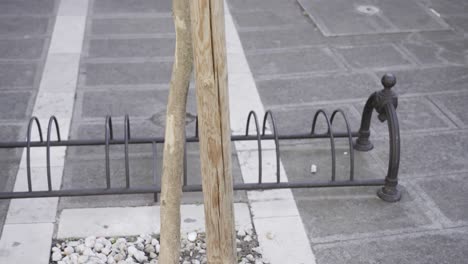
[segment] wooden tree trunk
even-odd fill
[[[192,24],[192,34],[194,53],[194,60],[197,91],[197,105],[199,121],[200,152],[205,215],[205,221],[207,237],[207,255],[209,264],[236,264],[236,253],[233,202],[233,186],[231,170],[231,152],[229,106],[227,79],[226,50],[223,0],[190,0]]]
[[[192,51],[190,9],[189,1],[185,0],[173,0],[173,13],[176,35],[176,40],[175,55],[173,67],[167,108],[162,180],[161,199],[161,230],[159,263],[164,264],[178,264],[180,255],[180,207],[182,191],[185,135],[185,126],[187,95],[193,66],[193,56]]]

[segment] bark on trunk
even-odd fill
[[[173,67],[167,108],[162,181],[161,198],[161,229],[159,263],[164,264],[178,264],[180,255],[180,208],[182,188],[185,135],[185,126],[186,108],[188,89],[193,66],[193,61],[190,18],[190,6],[188,0],[173,0],[173,13],[176,35],[176,40],[175,55]]]
[[[223,0],[190,0],[191,8],[195,72],[197,95],[197,108],[199,119],[200,154],[205,215],[205,223],[207,238],[207,255],[209,264],[236,264],[236,252],[233,201],[233,186],[231,168],[231,139],[228,92],[224,14]]]

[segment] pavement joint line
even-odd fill
[[[120,13],[104,14],[100,13],[96,14],[97,13],[91,13],[89,17],[94,20],[95,19],[111,19],[126,18],[133,19],[136,17],[141,19],[150,18],[167,18],[172,19],[172,14],[169,12],[158,12],[150,13],[152,12],[145,13],[141,13],[135,12],[133,13]]]
[[[160,57],[157,56],[153,57],[119,57],[111,58],[107,57],[103,58],[96,58],[84,57],[82,61],[82,63],[93,64],[111,64],[109,63],[116,64],[134,64],[155,63],[159,63],[163,62],[166,63],[171,63],[172,64],[174,60],[172,56],[162,56]]]
[[[428,96],[427,95],[426,99],[445,117],[444,120],[449,120],[450,124],[457,128],[462,128],[467,126],[455,115],[441,103],[439,101],[437,98],[432,98]]]
[[[468,233],[468,229],[465,225],[460,227],[455,227],[440,229],[435,229],[421,230],[409,233],[398,233],[387,235],[382,237],[378,236],[362,238],[358,239],[352,239],[344,241],[338,241],[318,243],[314,243],[312,247],[315,248],[330,248],[337,244],[353,244],[374,241],[381,239],[393,239],[398,238],[415,237],[422,236],[428,234],[437,234],[454,232],[459,233]],[[380,240],[379,243],[383,243]]]
[[[252,208],[253,220],[257,233],[264,257],[270,260],[272,264],[279,263],[306,263],[311,264],[315,263],[315,257],[310,246],[301,218],[299,214],[293,217],[286,218],[282,217],[270,217],[267,224],[263,224],[264,219],[255,218],[255,208]],[[251,72],[234,22],[230,13],[228,5],[225,2],[225,21],[227,46],[228,74],[233,73],[247,72],[247,74],[240,74],[242,78],[238,78],[233,82],[232,78],[229,79],[229,91],[231,115],[231,129],[235,132],[242,133],[245,129],[245,118],[248,113],[243,111],[255,110],[261,116],[265,111],[259,95]],[[246,165],[250,161],[246,160],[242,160],[242,152],[238,152],[238,157],[244,182],[249,181],[249,174],[257,174],[257,170]],[[248,192],[248,198],[250,202],[253,195],[266,195],[269,193],[282,193],[285,198],[283,201],[292,201],[293,209],[298,212],[291,190],[284,190],[280,192],[265,191],[260,194],[253,192]],[[284,220],[289,220],[287,232],[284,229]],[[287,177],[283,167],[282,169],[283,181],[287,181]],[[275,233],[276,237],[269,241],[270,233]],[[270,208],[270,212],[275,212],[276,208]],[[229,49],[234,49],[236,53],[231,53]],[[294,232],[294,236],[290,235]]]
[[[165,39],[171,39],[175,41],[176,35],[172,33],[165,33],[147,34],[141,33],[143,34],[89,34],[85,35],[92,41],[93,40],[135,40],[146,39],[150,40]]]
[[[428,231],[434,231],[443,230],[441,226],[436,224],[429,224],[421,226],[412,228],[402,228],[394,230],[376,231],[377,232],[360,233],[349,235],[334,235],[326,236],[322,237],[310,238],[310,242],[313,244],[326,244],[338,242],[344,242],[360,240],[366,239],[379,238],[390,237],[407,234],[414,234],[423,232]]]
[[[56,218],[58,198],[47,198],[45,199],[37,199],[29,203],[24,200],[10,203],[0,243],[5,245],[1,247],[6,253],[1,255],[7,256],[4,262],[0,256],[0,263],[32,263],[45,264],[49,263],[49,249],[53,234],[53,228]],[[47,80],[54,79],[54,71],[46,70],[57,68],[62,72],[67,66],[74,73],[73,80],[61,80],[70,82],[74,90],[63,93],[55,93],[55,101],[70,101],[73,108],[74,97],[78,75],[79,63],[63,65],[50,58],[65,57],[75,53],[79,59],[82,48],[88,1],[61,0],[59,4],[58,12],[53,29],[47,53],[41,80],[37,94],[50,93],[56,91],[57,87],[62,87],[70,83],[53,83],[56,87],[51,87]],[[46,114],[54,115],[61,115],[62,119],[71,120],[72,111],[67,111],[64,119],[60,107],[46,107],[51,98],[37,96],[31,116],[39,115],[44,119]],[[79,10],[84,13],[62,16],[62,7],[76,4],[85,6]],[[60,158],[61,153],[57,158],[61,164],[54,164],[54,168],[61,168],[52,173],[57,173],[54,188],[61,179],[63,174],[64,158]],[[31,232],[27,228],[12,232],[10,228],[21,225],[27,226],[39,236],[31,240],[25,232]],[[25,180],[21,176],[25,169],[19,169],[15,184],[15,189],[21,188]],[[25,258],[24,252],[32,249],[43,252],[39,254],[30,254]],[[67,127],[67,131],[61,131],[64,136],[68,137],[69,121],[66,126],[62,126],[62,130]],[[33,214],[39,203],[41,212],[46,214]],[[23,155],[20,162],[20,166],[25,163],[25,155]],[[13,247],[13,241],[19,242],[21,246]],[[33,170],[43,171],[45,168],[38,168],[33,166]],[[35,247],[38,243],[42,247]],[[42,126],[47,125],[41,122]],[[13,224],[19,222],[23,224]]]

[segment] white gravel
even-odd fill
[[[159,242],[159,237],[156,235],[141,235],[137,237],[132,237],[108,238],[91,236],[83,239],[60,241],[55,241],[52,246],[50,263],[55,264],[134,264],[138,263],[151,264],[157,264],[160,247]],[[269,262],[262,258],[261,252],[255,232],[251,229],[237,231],[237,245],[238,263],[243,264],[267,264]],[[181,242],[181,253],[180,264],[206,264],[206,246],[204,233],[191,232],[184,235]]]

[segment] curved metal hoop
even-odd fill
[[[51,116],[48,123],[47,133],[46,148],[46,156],[47,172],[48,190],[51,191],[52,189],[51,171],[50,160],[50,151],[51,133],[52,127],[54,124],[55,128],[57,137],[57,141],[60,142],[61,140],[60,131],[57,119],[55,116]]]
[[[258,155],[258,162],[259,166],[258,169],[259,173],[258,178],[258,183],[262,183],[262,169],[263,165],[262,154],[261,137],[259,124],[258,121],[257,115],[254,111],[250,111],[248,115],[246,127],[245,137],[249,135],[249,129],[251,117],[253,117],[255,125],[257,135]]]
[[[311,132],[312,136],[315,132],[315,129],[317,120],[319,115],[322,114],[324,117],[326,121],[328,128],[327,135],[329,136],[330,140],[331,147],[332,165],[332,181],[336,181],[336,157],[335,142],[333,132],[330,121],[327,114],[326,113],[323,109],[319,109],[315,114],[313,120]]]
[[[39,135],[40,141],[42,144],[43,140],[42,130],[40,124],[40,123],[37,117],[32,117],[29,122],[28,126],[27,135],[27,156],[26,154],[27,162],[27,173],[28,191],[32,193],[32,189],[31,170],[30,161],[31,135],[32,127],[33,123],[35,123],[37,127]]]
[[[344,120],[346,126],[348,137],[349,148],[350,160],[350,181],[353,181],[354,179],[354,152],[352,136],[351,131],[348,120],[343,110],[341,109],[337,109],[332,113],[330,121],[331,125],[333,126],[334,117],[335,117],[337,113],[340,113]]]
[[[198,115],[196,116],[195,125],[195,138],[198,138],[199,135],[198,130],[199,124]]]
[[[130,128],[130,120],[128,114],[125,115],[124,124],[124,142],[125,168],[126,188],[130,188],[130,176],[129,157],[129,146],[128,148],[130,137],[131,137]]]
[[[110,115],[106,115],[105,126],[105,160],[106,166],[105,164],[106,170],[106,188],[109,189],[111,184],[110,175],[110,157],[109,150],[110,140],[113,140],[113,136],[112,119]]]
[[[266,111],[263,119],[262,132],[262,136],[265,136],[266,128],[266,122],[268,118],[269,117],[270,117],[272,128],[272,133],[274,137],[276,155],[276,159],[277,183],[280,183],[281,179],[280,170],[280,153],[279,140],[276,125],[275,119],[271,110],[267,110],[269,111]]]

